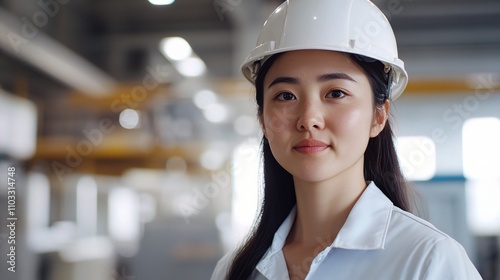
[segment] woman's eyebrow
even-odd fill
[[[317,79],[318,82],[323,82],[338,79],[351,80],[349,81],[357,82],[352,77],[347,74],[343,73],[328,73],[320,76]],[[296,85],[300,83],[298,78],[283,76],[284,77],[278,77],[272,81],[268,87],[269,88],[274,85],[280,83],[292,84]]]
[[[278,77],[272,81],[268,87],[269,88],[274,85],[280,83],[295,84],[293,85],[299,84],[299,82],[298,78],[290,77]]]
[[[324,74],[318,77],[318,82],[323,82],[331,80],[340,79],[349,80],[355,82],[357,81],[347,74],[343,73],[327,73],[329,74]]]

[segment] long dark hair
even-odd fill
[[[247,240],[238,250],[226,277],[227,280],[240,280],[249,278],[260,260],[270,246],[275,233],[296,203],[293,176],[283,168],[276,160],[272,154],[267,139],[263,136],[262,146],[264,185],[263,199],[259,214],[254,227]],[[398,207],[407,211],[411,210],[409,195],[410,187],[402,175],[398,161],[393,141],[393,134],[389,119],[383,130],[375,137],[370,139],[364,155],[364,176],[366,181],[373,181],[390,200]],[[383,110],[384,103],[388,97],[388,75],[384,69],[384,64],[378,61],[357,55],[347,55],[364,71],[368,78],[373,92],[375,110]],[[263,86],[264,78],[272,64],[281,54],[277,54],[270,57],[261,67],[255,80],[256,96],[259,117],[263,112]]]

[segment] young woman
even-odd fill
[[[213,280],[276,279],[481,279],[462,247],[454,240],[425,221],[409,213],[411,206],[409,188],[401,174],[394,147],[389,119],[390,102],[401,94],[407,84],[407,75],[398,56],[393,32],[383,14],[368,0],[289,0],[276,9],[266,22],[259,37],[257,46],[242,67],[245,76],[255,84],[259,118],[263,131],[264,195],[259,218],[253,231],[247,240],[237,251],[227,255],[219,262],[212,276]]]

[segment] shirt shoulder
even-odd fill
[[[431,223],[413,214],[394,206],[392,209],[392,216],[391,218],[392,230],[401,231],[411,231],[413,238],[424,238],[437,242],[444,239],[451,239],[451,237],[445,233],[438,229]]]
[[[423,274],[425,279],[443,279],[478,280],[482,278],[468,257],[467,254],[462,246],[452,238],[447,238],[436,243],[425,260],[425,270]]]
[[[438,229],[431,223],[423,219],[401,209],[393,206],[391,218],[389,224],[386,247],[389,246],[396,247],[399,251],[403,251],[416,257],[418,256],[421,258],[428,254],[436,244],[442,241],[447,240],[446,242],[456,242],[455,240],[445,233]]]
[[[409,257],[414,256],[414,260],[407,259],[417,266],[421,268],[420,273],[422,279],[482,279],[477,270],[470,260],[464,248],[454,239],[427,221],[401,209],[394,207],[391,222],[391,231],[390,229],[391,240],[390,244]]]

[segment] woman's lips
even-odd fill
[[[312,154],[320,152],[330,147],[329,146],[329,145],[321,141],[314,139],[304,139],[295,145],[295,146],[292,148],[298,152],[308,154]]]

